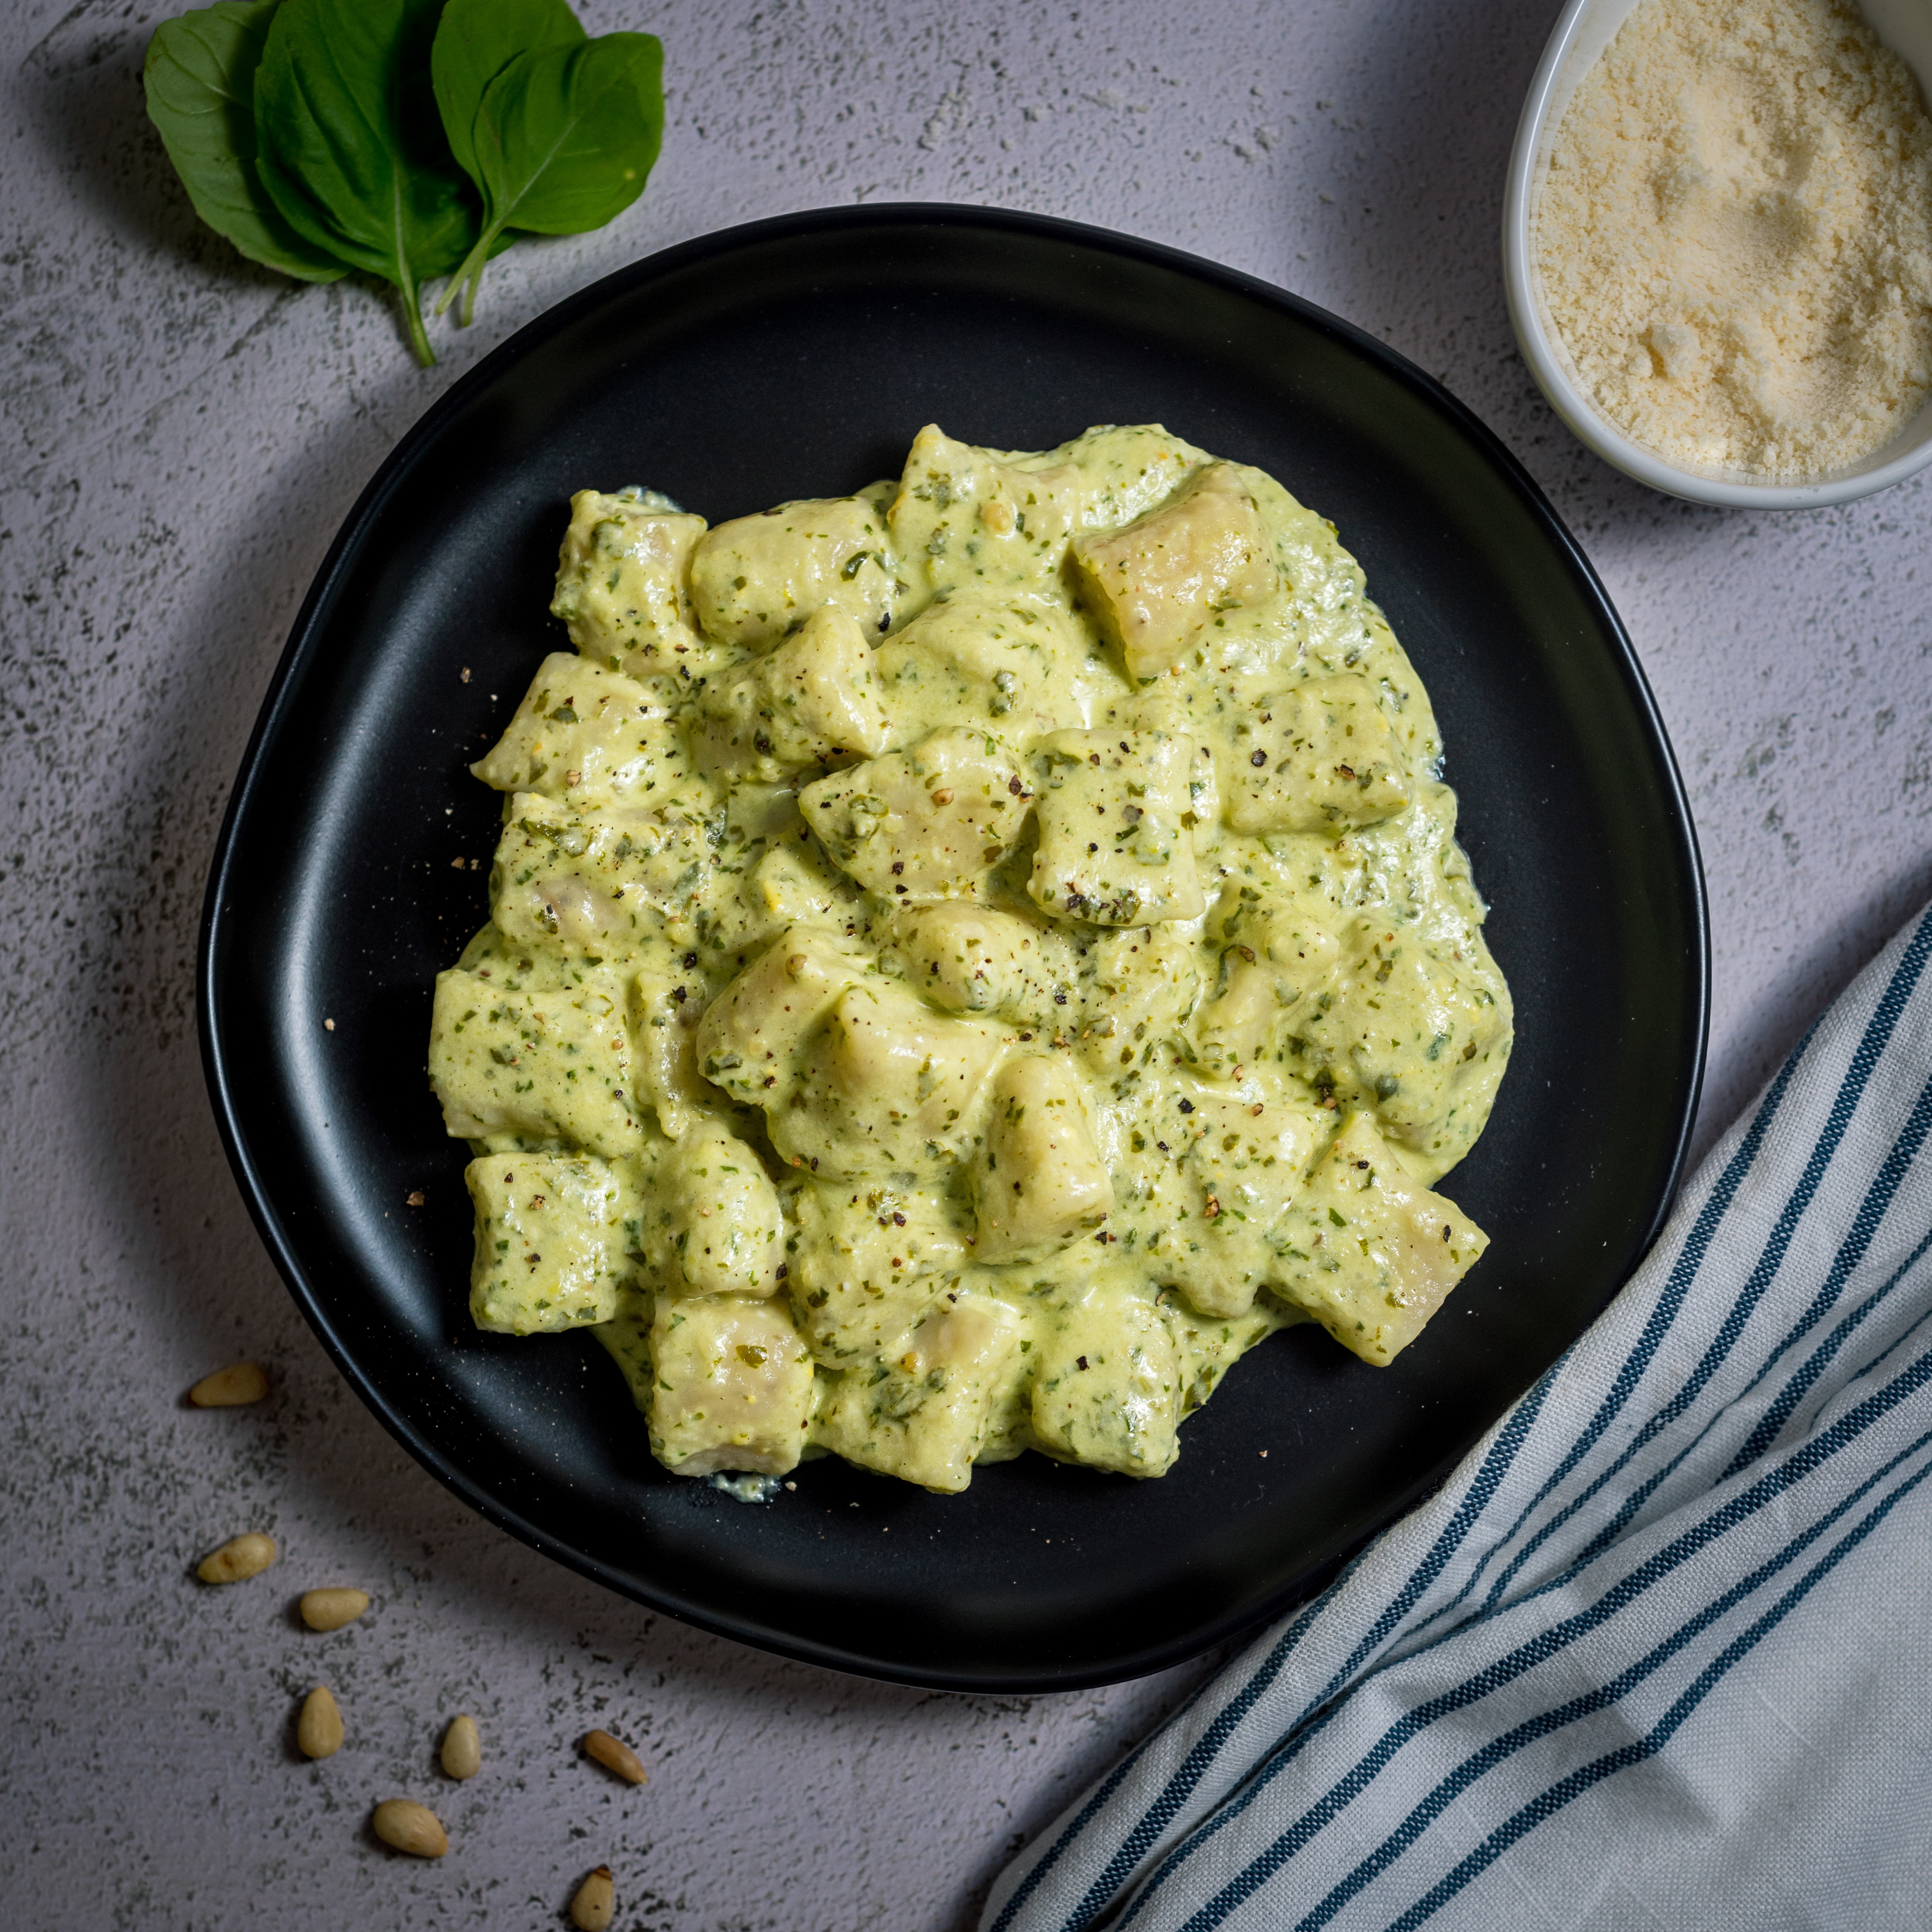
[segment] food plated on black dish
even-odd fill
[[[902,208],[804,215],[690,244],[628,270],[547,314],[466,378],[403,441],[346,521],[302,614],[238,781],[211,886],[202,975],[205,1048],[218,1114],[248,1199],[296,1298],[352,1384],[416,1456],[494,1521],[642,1603],[772,1648],[873,1674],[956,1686],[1072,1684],[1154,1670],[1280,1608],[1441,1476],[1598,1310],[1658,1225],[1682,1156],[1701,1067],[1706,956],[1696,852],[1669,752],[1615,612],[1534,486],[1466,410],[1389,350],[1278,290],[1133,240],[998,212]],[[468,769],[489,753],[548,650],[572,652],[565,623],[540,636],[574,492],[644,484],[724,524],[779,502],[851,496],[897,470],[928,422],[995,451],[1044,451],[1095,422],[1160,422],[1196,448],[1277,478],[1342,532],[1441,721],[1460,843],[1493,910],[1484,932],[1512,991],[1515,1034],[1501,1105],[1443,1187],[1490,1244],[1413,1346],[1373,1368],[1305,1322],[1250,1351],[1182,1428],[1179,1460],[1150,1482],[1022,1454],[944,1496],[824,1457],[758,1508],[664,1469],[608,1354],[583,1332],[519,1338],[478,1331],[468,1310],[476,1223],[466,1166],[422,1076],[434,980],[490,916],[487,874],[503,831],[500,801]]]

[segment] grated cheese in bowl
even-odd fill
[[[1531,216],[1530,253],[1542,307],[1585,396],[1624,435],[1684,470],[1792,483],[1845,470],[1894,441],[1932,394],[1932,125],[1911,72],[1846,0],[1640,0],[1575,91],[1557,128]]]

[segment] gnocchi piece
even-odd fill
[[[854,1369],[839,1376],[818,1421],[816,1438],[832,1451],[862,1466],[941,1492],[957,1493],[968,1487],[973,1462],[986,1442],[996,1399],[1021,1340],[1021,1320],[1012,1306],[988,1295],[955,1288],[943,1293],[908,1337],[900,1355],[880,1365],[883,1373]]]
[[[1190,740],[1164,732],[1066,730],[1048,736],[1031,760],[1037,796],[1039,836],[1028,892],[1042,910],[1056,917],[1112,926],[1141,926],[1200,916],[1206,905],[1195,864],[1190,779],[1196,749]]]
[[[1088,1068],[1120,1081],[1152,1062],[1167,1040],[1179,1034],[1196,1001],[1201,980],[1196,944],[1186,934],[1160,927],[1118,929],[1102,935],[1087,958],[1084,1006],[1089,1016],[1079,1035],[1080,1055]]]
[[[975,1158],[971,1171],[978,1228],[974,1255],[982,1263],[998,1263],[1049,1253],[1099,1228],[1114,1203],[1108,1172],[1095,1146],[1084,1102],[1070,1068],[1057,1059],[1034,1053],[1007,1060],[996,1078],[984,1150]]]
[[[837,925],[843,902],[856,896],[852,887],[815,847],[773,842],[742,872],[734,898],[713,908],[708,925],[712,943],[726,951],[741,954],[764,946],[793,926],[832,928]]]
[[[1076,977],[1076,964],[1062,934],[1011,914],[994,911],[970,902],[952,901],[910,910],[896,922],[883,962],[902,974],[908,986],[930,1002],[951,1012],[1000,1017],[1025,1026],[1046,1028],[1069,1010]]]
[[[815,782],[800,793],[805,819],[837,864],[858,883],[890,901],[920,903],[980,894],[987,875],[1021,836],[1030,798],[1012,752],[995,737],[980,731],[956,727],[934,731],[911,748],[886,754]]]
[[[699,800],[667,796],[661,804],[584,804],[521,791],[512,796],[490,874],[493,918],[506,936],[526,943],[558,939],[575,950],[630,950],[662,928],[662,916],[684,912],[701,893],[715,867],[715,817]]]
[[[572,496],[572,519],[562,545],[551,614],[564,622],[578,652],[614,670],[632,673],[660,670],[698,646],[687,584],[690,554],[707,527],[704,518],[681,512],[667,499],[652,492],[582,490]]]
[[[1197,1064],[1211,1072],[1225,1075],[1280,1061],[1285,1057],[1282,1035],[1313,1012],[1334,976],[1341,950],[1336,937],[1292,904],[1264,898],[1250,888],[1222,922],[1220,986],[1196,1013]]]
[[[505,1133],[537,1141],[564,1141],[604,1156],[626,1154],[638,1144],[640,1130],[631,1106],[632,1062],[622,981],[610,971],[592,968],[566,986],[512,990],[502,982],[454,968],[438,975],[432,1017],[428,1071],[451,1136],[473,1140]]]
[[[1172,495],[1200,464],[1213,460],[1158,424],[1102,426],[1090,429],[1052,454],[1066,460],[1075,472],[1082,492],[1078,525],[1083,531],[1109,532],[1141,516]]]
[[[863,976],[868,963],[864,954],[833,931],[793,927],[736,977],[706,1009],[694,1042],[697,1062],[704,1076],[746,1103],[763,1106],[789,1094],[795,1081],[800,1051],[848,987]]]
[[[657,1298],[650,1330],[651,1391],[647,1417],[652,1452],[672,1472],[697,1477],[727,1470],[782,1475],[796,1467],[810,1428],[814,1399],[814,1366],[782,1300],[720,1295]]]
[[[1513,1022],[1508,992],[1486,953],[1478,954],[1420,927],[1363,917],[1344,934],[1330,996],[1294,1019],[1292,1044],[1304,1073],[1321,1092],[1372,1108],[1384,1131],[1400,1142],[1424,1180],[1432,1180],[1460,1159],[1487,1112],[1507,1063]]]
[[[694,1122],[659,1166],[654,1196],[682,1288],[699,1294],[769,1295],[778,1286],[778,1268],[784,1258],[784,1225],[778,1196],[756,1152],[715,1120]]]
[[[882,753],[891,739],[873,647],[857,622],[844,610],[827,606],[816,611],[776,649],[709,689],[704,700],[707,760],[716,766],[770,782],[801,770]]]
[[[1407,808],[1412,794],[1394,730],[1368,680],[1346,673],[1309,680],[1266,698],[1236,723],[1230,735],[1228,766],[1221,784],[1227,823],[1238,830],[1253,833],[1336,831],[1380,822]]]
[[[1051,1454],[1092,1466],[1141,1478],[1160,1477],[1178,1456],[1182,1380],[1179,1358],[1167,1316],[1142,1287],[1110,1280],[1088,1286],[1036,1346],[1030,1416],[1035,1438]]]
[[[1199,470],[1167,501],[1118,530],[1076,539],[1072,549],[1082,590],[1104,637],[1121,651],[1129,674],[1138,678],[1156,677],[1179,662],[1196,634],[1221,610],[1258,604],[1274,594],[1280,582],[1273,544],[1252,495],[1233,464],[1212,461]]]
[[[716,1102],[698,1073],[692,1042],[702,1013],[701,990],[670,946],[653,948],[630,982],[628,1008],[630,1037],[633,1046],[632,1099],[636,1109],[650,1108],[663,1135],[675,1141],[698,1118],[708,1101]]]
[[[767,1125],[779,1153],[825,1178],[880,1174],[935,1174],[964,1156],[980,1138],[986,1109],[989,1078],[1011,1035],[996,1025],[936,1014],[903,988],[878,979],[847,986],[832,1007],[825,1031],[791,1096],[767,1096]]]
[[[962,592],[931,604],[878,648],[878,662],[882,699],[902,741],[941,722],[976,720],[1009,736],[1036,733],[1080,722],[1071,674],[1084,654],[1066,613],[1042,596]]]
[[[862,1187],[807,1180],[793,1197],[796,1228],[788,1240],[788,1281],[796,1318],[817,1359],[832,1368],[890,1352],[923,1316],[948,1273],[956,1276],[970,1258],[971,1220],[954,1196],[937,1190],[874,1186]]]
[[[1193,1088],[1191,1114],[1168,1117],[1162,1137],[1179,1153],[1179,1216],[1150,1255],[1163,1281],[1179,1288],[1201,1313],[1214,1318],[1244,1315],[1252,1306],[1258,1289],[1281,1281],[1286,1218],[1326,1127],[1316,1111],[1278,1099],[1265,1103]]]
[[[899,593],[884,511],[895,486],[882,482],[854,496],[796,501],[718,525],[698,541],[689,568],[692,595],[698,624],[707,637],[720,642],[754,646],[781,637],[812,614],[828,606],[852,618],[868,636],[882,635],[891,628]]]
[[[1292,1238],[1286,1252],[1279,1290],[1352,1352],[1372,1365],[1387,1366],[1417,1334],[1487,1246],[1487,1237],[1452,1203],[1415,1181],[1365,1112],[1351,1113],[1330,1150],[1312,1172],[1287,1217]]]
[[[465,1180],[477,1214],[470,1310],[478,1328],[520,1336],[609,1322],[618,1311],[620,1294],[635,1274],[630,1247],[638,1204],[618,1171],[602,1160],[584,1156],[516,1154],[488,1155],[469,1163]]]
[[[974,582],[993,571],[1004,575],[1022,568],[1048,575],[1058,569],[1081,503],[1080,478],[1058,451],[1028,456],[993,452],[956,441],[929,424],[916,436],[888,515],[896,552],[934,592]]]
[[[619,794],[687,784],[692,772],[680,730],[662,704],[640,682],[570,653],[556,652],[547,656],[499,743],[470,769],[482,782],[502,792],[539,792],[555,799],[578,792]]]

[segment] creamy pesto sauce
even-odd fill
[[[631,1382],[660,1460],[684,1472],[778,1474],[825,1450],[941,1490],[964,1488],[973,1465],[1028,1449],[1143,1476],[1171,1466],[1177,1425],[1268,1332],[1309,1318],[1376,1364],[1406,1346],[1484,1246],[1483,1235],[1434,1189],[1485,1124],[1511,1042],[1509,994],[1485,946],[1430,700],[1333,528],[1270,479],[1147,427],[1098,430],[1043,454],[985,452],[923,430],[898,482],[718,526],[640,491],[577,497],[554,604],[578,650],[550,656],[479,776],[506,794],[488,926],[438,983],[430,1065],[449,1129],[475,1148],[476,1319],[514,1334],[590,1325]]]

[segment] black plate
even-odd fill
[[[1602,587],[1542,496],[1490,434],[1439,387],[1372,339],[1278,290],[1170,250],[1059,221],[960,208],[884,207],[788,217],[676,248],[609,278],[526,328],[435,406],[384,464],[340,534],[297,622],[238,778],[209,886],[200,977],[205,1064],[231,1157],[260,1230],[306,1317],[374,1412],[430,1471],[496,1523],[637,1600],[757,1646],[852,1671],[944,1688],[1062,1688],[1152,1671],[1284,1608],[1445,1475],[1476,1437],[1602,1308],[1659,1226],[1677,1177],[1701,1076],[1708,967],[1701,877],[1680,782],[1642,676]],[[1310,1328],[1272,1338],[1186,1426],[1175,1471],[1148,1484],[1024,1459],[980,1472],[967,1496],[943,1498],[825,1460],[762,1508],[658,1469],[618,1374],[587,1336],[512,1341],[477,1334],[465,1313],[471,1230],[460,1145],[446,1138],[422,1076],[433,978],[487,916],[484,876],[450,863],[493,849],[497,800],[467,774],[561,633],[544,614],[571,490],[643,482],[717,519],[890,476],[927,420],[977,443],[1037,448],[1102,422],[1155,421],[1216,453],[1264,466],[1339,526],[1436,701],[1495,950],[1516,992],[1519,1042],[1492,1126],[1449,1186],[1493,1238],[1487,1257],[1395,1368],[1367,1369]]]

